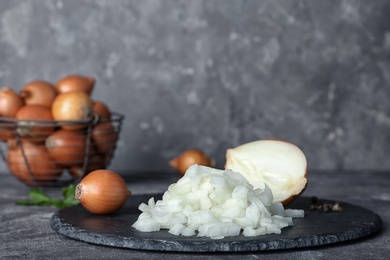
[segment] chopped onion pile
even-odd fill
[[[207,237],[214,239],[219,239],[229,236],[236,236],[241,234],[245,236],[256,236],[274,233],[280,234],[282,228],[293,225],[292,217],[304,217],[304,211],[295,209],[285,209],[280,202],[273,202],[272,192],[267,185],[262,189],[254,190],[252,185],[241,174],[228,170],[220,170],[204,166],[193,165],[187,171],[183,177],[175,183],[170,185],[161,200],[156,201],[152,196],[147,203],[141,203],[138,209],[142,212],[132,226],[138,230],[144,232],[158,231],[162,229],[168,229],[170,233],[175,235]]]

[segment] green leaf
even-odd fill
[[[51,204],[58,208],[60,208],[60,209],[64,207],[64,205],[63,200],[56,199],[52,199],[51,202]]]
[[[52,198],[47,195],[42,189],[30,189],[29,194],[30,200],[21,200],[16,202],[16,205],[29,206],[35,205],[38,206],[54,206],[60,209],[63,208],[70,206],[74,206],[79,204],[79,201],[74,197],[75,193],[76,186],[75,185],[71,185],[67,187],[64,187],[62,190],[63,199]]]
[[[63,195],[64,199],[63,204],[64,207],[78,205],[79,203],[79,202],[75,197],[76,186],[74,185],[70,185],[69,187],[63,188]]]
[[[30,199],[31,197],[32,202],[39,204],[41,203],[45,203],[49,201],[50,201],[50,197],[45,194],[42,189],[31,189],[29,193]]]
[[[73,199],[75,195],[76,186],[74,185],[69,185],[68,187],[64,187],[62,190],[62,195],[63,193],[64,200]]]
[[[80,202],[78,200],[74,199],[70,200],[65,200],[63,204],[65,208],[66,207],[71,206],[75,206],[79,204]]]

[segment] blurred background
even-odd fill
[[[390,148],[390,2],[386,0],[365,1],[349,0],[334,1],[310,0],[195,0],[191,1],[181,0],[22,0],[18,1],[0,0],[0,85],[19,90],[29,81],[41,79],[54,83],[64,76],[75,73],[95,77],[96,81],[93,98],[103,100],[114,111],[124,114],[125,118],[115,156],[109,168],[126,174],[135,171],[172,171],[167,162],[189,148],[199,148],[215,159],[219,168],[224,166],[226,149],[259,139],[278,138],[294,143],[302,149],[307,156],[309,169],[352,170],[372,169],[377,170],[390,170],[389,152]],[[1,173],[6,171],[5,163],[0,163]]]

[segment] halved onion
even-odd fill
[[[307,185],[307,160],[302,150],[295,145],[291,143],[279,140],[261,140],[252,142],[227,150],[225,168],[241,173],[255,188],[263,189],[265,185],[268,185],[272,191],[274,198],[274,202],[282,202],[284,206],[289,204],[304,191]]]

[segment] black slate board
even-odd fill
[[[381,217],[371,211],[361,207],[341,202],[343,212],[331,212],[327,213],[309,210],[311,199],[306,197],[299,197],[290,207],[300,209],[305,209],[305,218],[294,218],[294,226],[282,229],[282,233],[253,237],[238,236],[215,240],[202,237],[188,237],[172,235],[165,230],[148,233],[140,232],[131,227],[140,214],[138,207],[141,202],[147,202],[151,196],[157,199],[161,199],[161,195],[134,195],[130,197],[123,208],[114,214],[110,215],[95,215],[86,211],[82,206],[71,207],[60,210],[51,217],[51,227],[58,233],[73,239],[96,244],[123,248],[149,250],[195,252],[231,252],[277,250],[326,245],[356,239],[370,235],[381,229],[382,225]]]

